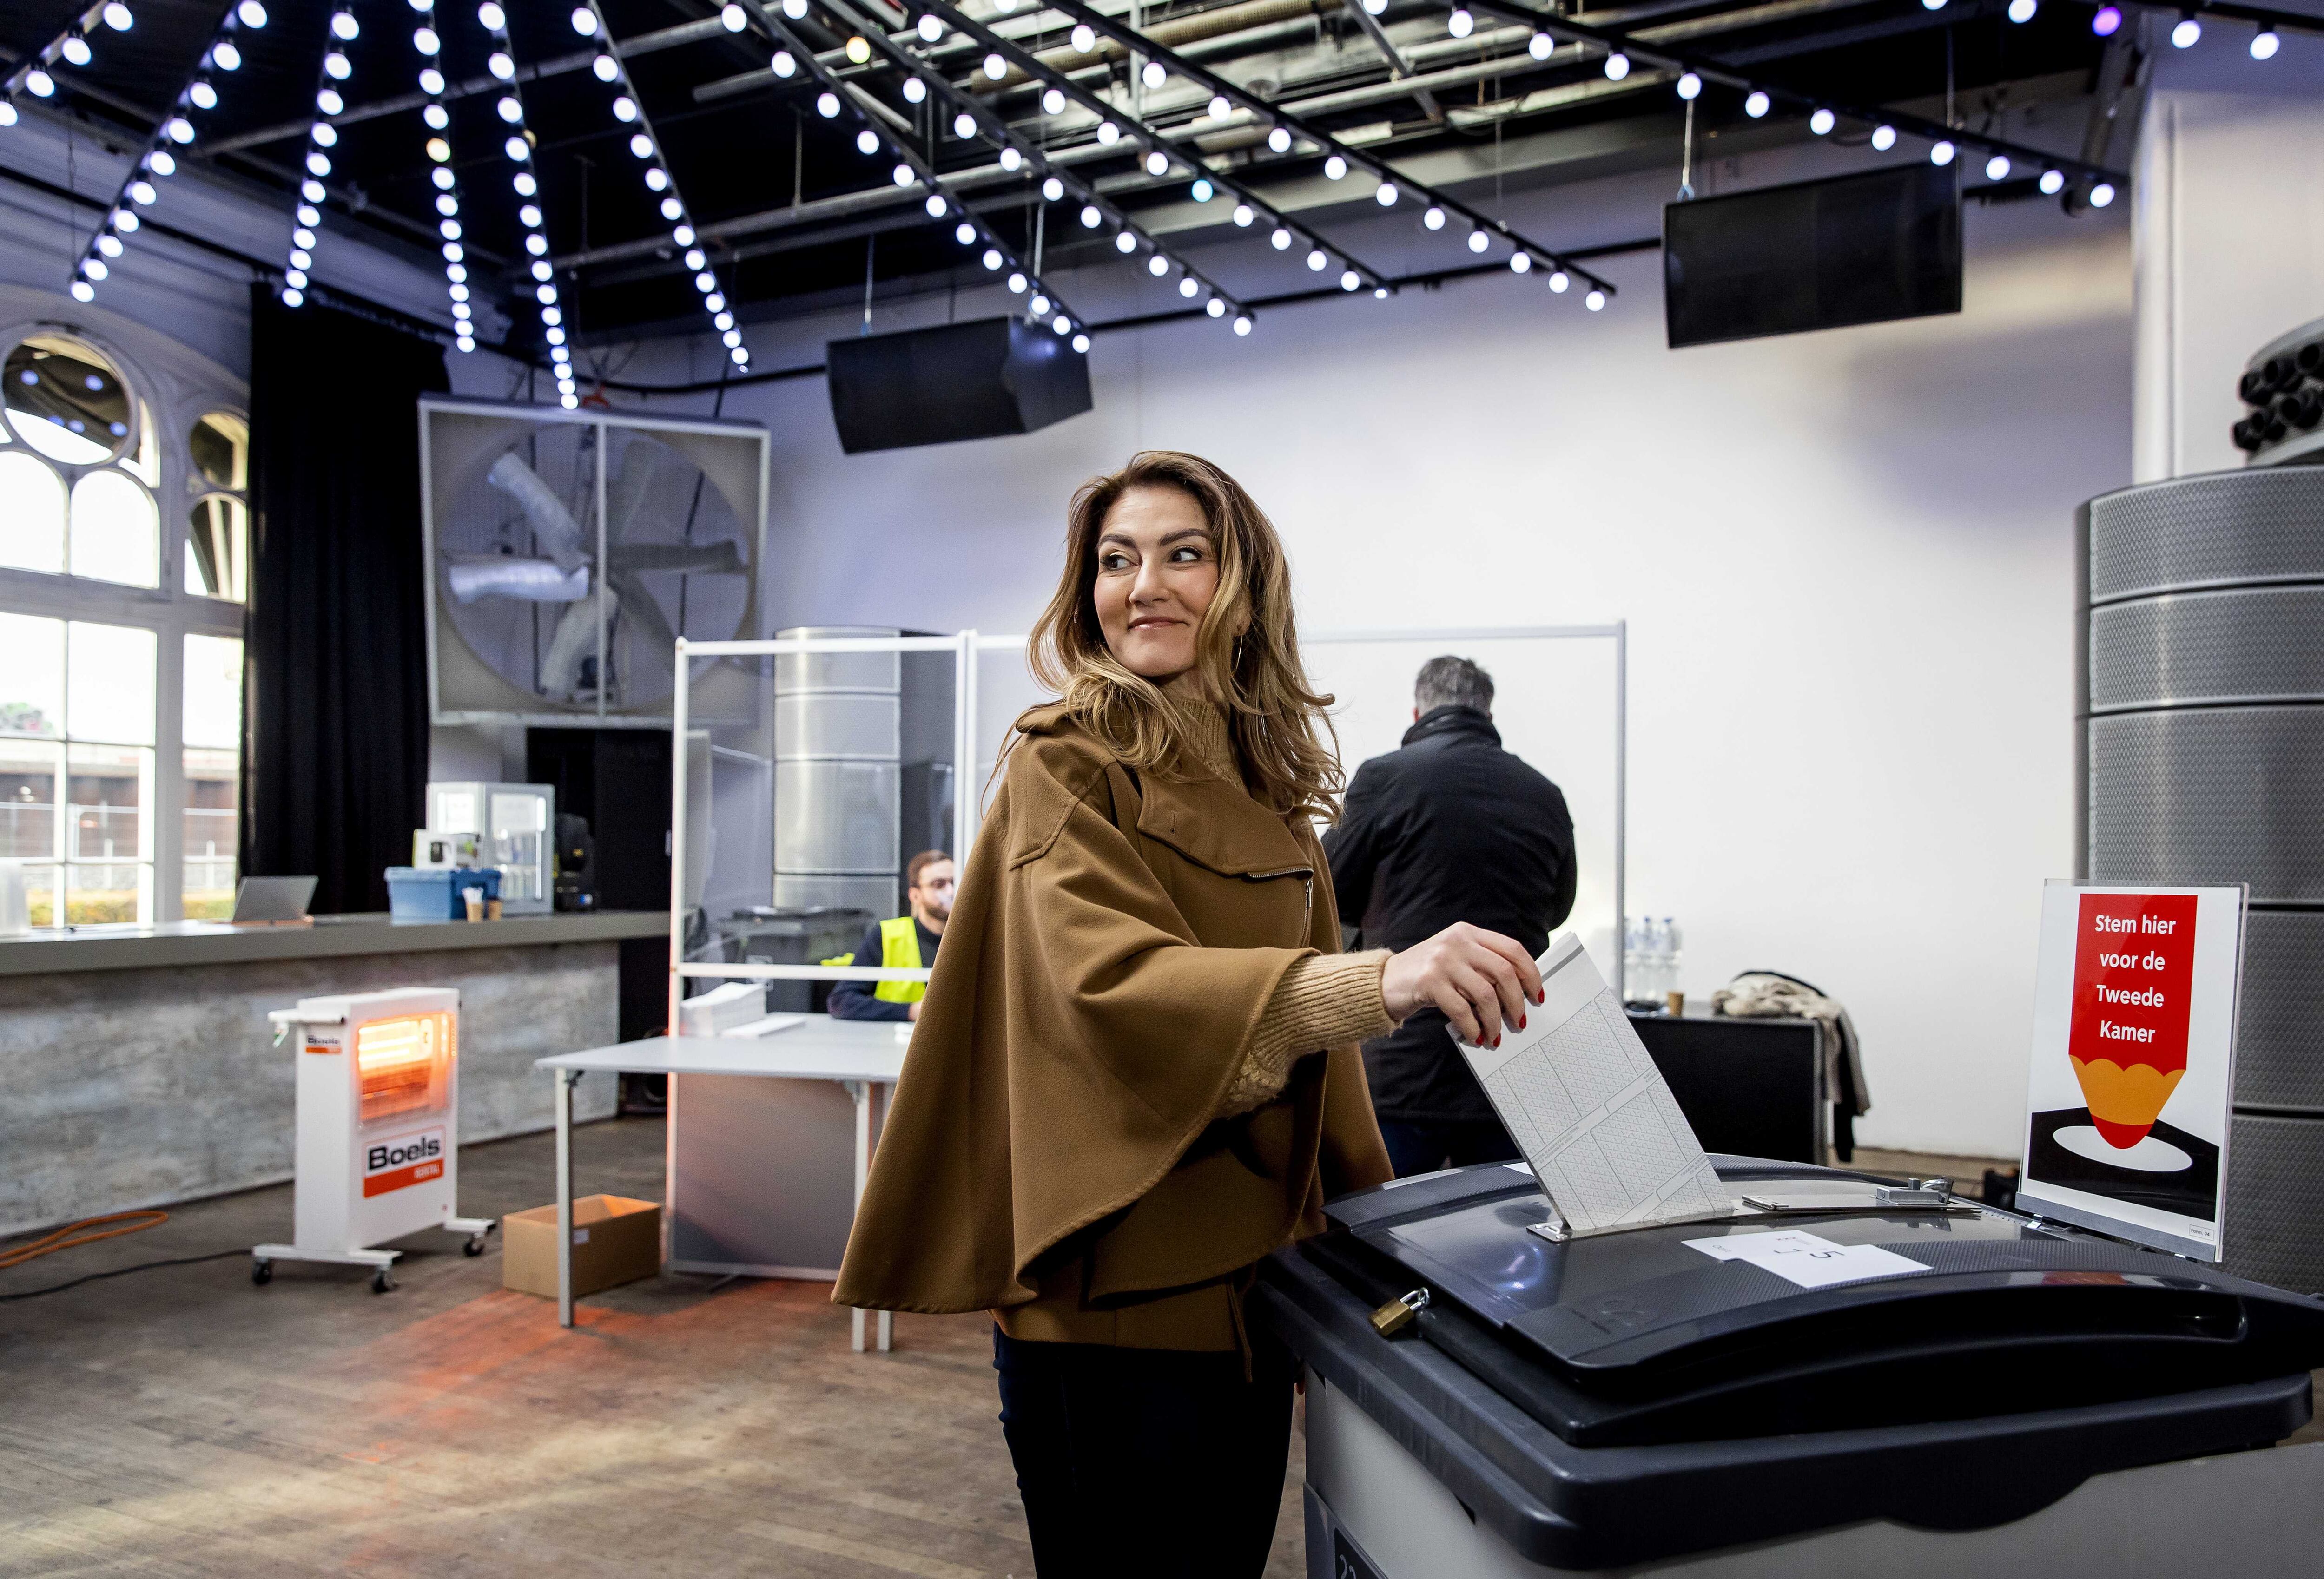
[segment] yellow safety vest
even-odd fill
[[[922,969],[915,918],[908,915],[880,923],[883,968]],[[881,1001],[908,1004],[922,1000],[925,996],[925,984],[918,981],[881,981],[874,984],[873,996]],[[853,963],[855,956],[853,952],[823,959],[825,967],[844,967]]]

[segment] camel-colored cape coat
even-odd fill
[[[1392,1176],[1353,1044],[1301,1060],[1282,1098],[1231,1121],[1212,1119],[1279,978],[1296,959],[1341,946],[1327,866],[1315,840],[1226,781],[1176,783],[1134,774],[1056,706],[1030,712],[964,877],[833,1296],[843,1306],[928,1312],[999,1309],[1026,1304],[1061,1258],[1080,1257],[1079,1296],[1095,1309],[1221,1278],[1321,1227],[1323,1199]]]

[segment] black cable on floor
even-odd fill
[[[0,1302],[12,1302],[59,1292],[90,1282],[153,1269],[201,1263],[235,1256],[247,1256],[252,1253],[246,1248],[238,1248],[198,1256],[149,1262],[111,1271],[93,1273],[62,1283],[21,1292],[0,1294]]]

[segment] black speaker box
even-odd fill
[[[1086,357],[1049,329],[1010,317],[830,342],[825,365],[832,408],[843,449],[849,454],[1028,433],[1093,409]]]

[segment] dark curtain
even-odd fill
[[[245,875],[315,875],[315,913],[386,910],[385,867],[410,863],[411,831],[423,823],[429,741],[417,397],[448,389],[442,348],[431,341],[313,302],[290,309],[263,284],[253,286],[250,456],[253,549],[245,643],[241,861]]]

